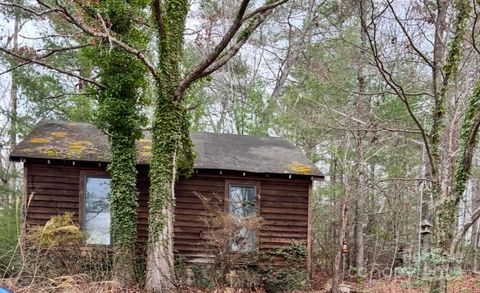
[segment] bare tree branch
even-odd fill
[[[426,57],[417,47],[414,43],[412,39],[401,20],[400,20],[393,7],[392,6],[391,1],[387,0],[388,7],[389,7],[396,21],[400,27],[407,39],[410,45],[413,49],[430,67],[434,66],[433,62]]]
[[[34,15],[38,17],[44,16],[44,15],[55,12],[59,12],[60,10],[57,8],[52,8],[42,11],[39,12],[32,8],[18,4],[14,3],[10,3],[0,2],[0,6],[11,7],[19,9]]]
[[[86,96],[93,95],[90,93],[63,93],[55,95],[46,97],[43,99],[50,100],[51,100],[59,98],[66,96]]]
[[[49,9],[56,9],[67,21],[81,30],[87,34],[93,37],[101,38],[106,39],[110,41],[116,46],[133,55],[140,59],[149,70],[156,80],[158,80],[158,74],[155,67],[146,57],[144,53],[111,36],[108,32],[102,32],[95,28],[91,27],[86,24],[84,20],[79,17],[75,16],[64,6],[59,3],[59,1],[55,1],[58,7],[54,8],[43,1],[37,0],[38,3],[45,7]]]
[[[468,221],[466,221],[457,233],[452,242],[450,246],[450,255],[453,256],[458,245],[460,241],[461,241],[468,230],[480,217],[480,208],[479,206],[472,214],[472,215]]]
[[[474,21],[472,27],[471,35],[472,41],[472,45],[476,52],[480,54],[480,50],[477,45],[476,40],[476,27],[478,22],[479,14],[480,14],[477,10],[476,2],[474,0],[473,4],[474,12]]]
[[[242,20],[242,22],[244,22],[249,19],[257,15],[258,14],[271,10],[287,2],[289,0],[286,0],[282,1],[275,1],[268,4],[262,6],[258,8],[252,12],[246,15]]]
[[[92,45],[90,44],[87,44],[83,45],[79,45],[67,47],[49,49],[48,48],[49,52],[43,55],[35,56],[36,57],[31,59],[39,60],[47,58],[56,53],[61,52],[69,51],[84,48]],[[0,72],[0,76],[4,74],[8,73],[14,70],[29,64],[34,63],[31,61],[26,61],[21,63],[20,63],[11,68],[8,69],[2,72]]]
[[[384,80],[396,94],[404,104],[407,111],[419,129],[425,146],[426,153],[429,159],[430,166],[432,171],[432,174],[436,174],[436,168],[433,157],[432,152],[430,148],[429,137],[424,128],[414,113],[408,100],[408,98],[402,86],[397,83],[393,78],[392,74],[385,67],[378,53],[378,49],[376,39],[376,25],[372,16],[373,36],[370,34],[369,29],[366,23],[365,18],[361,8],[361,24],[365,30],[366,34],[376,66]]]
[[[215,47],[211,53],[199,64],[189,73],[183,78],[178,87],[176,92],[176,96],[179,100],[183,93],[190,85],[193,82],[215,61],[228,45],[231,41],[243,23],[242,20],[250,0],[242,0],[236,16],[232,24],[226,33],[221,40]]]
[[[95,85],[100,88],[104,88],[104,86],[92,79],[85,77],[82,76],[73,72],[60,68],[58,68],[41,60],[39,60],[23,56],[11,51],[4,48],[0,47],[0,51],[10,55],[25,62],[37,64],[44,67],[58,72],[78,79]]]
[[[274,8],[288,1],[289,0],[281,0],[274,2],[277,5],[271,5],[274,3],[264,5],[270,7],[267,9],[261,9],[262,7],[255,11],[258,11],[254,18],[250,22],[245,29],[239,32],[236,42],[227,50],[222,54],[217,56],[203,71],[194,70],[197,75],[188,74],[180,83],[176,91],[174,100],[180,100],[184,92],[192,82],[209,75],[217,70],[228,62],[233,57],[237,54],[240,49],[246,42],[253,33],[265,20],[272,10]],[[204,67],[203,61],[201,66]]]
[[[27,62],[23,62],[16,65],[2,72],[0,72],[0,76],[4,74],[6,74],[10,72],[15,70],[16,69],[20,68],[26,65],[31,64],[31,62],[29,61],[25,61]]]

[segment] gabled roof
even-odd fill
[[[275,137],[261,137],[246,135],[223,134],[202,132],[192,132],[191,136],[196,154],[194,168],[199,169],[211,169],[241,171],[257,173],[286,174],[295,174],[324,177],[320,171],[300,150],[287,140]],[[110,159],[108,139],[106,135],[95,126],[87,123],[74,123],[55,121],[42,121],[29,133],[25,139],[14,148],[10,155],[10,160],[15,161],[31,158],[94,162],[103,162],[108,163]],[[137,144],[139,165],[149,165],[151,150],[151,134],[146,132],[144,138],[139,140]]]

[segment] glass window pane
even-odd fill
[[[85,194],[84,219],[84,230],[87,234],[87,243],[92,244],[97,244],[110,245],[110,205],[108,196],[110,189],[110,179],[106,178],[86,177]]]
[[[237,225],[241,227],[234,236],[230,243],[230,250],[233,252],[246,252],[253,251],[256,247],[256,231],[247,227],[242,227],[242,222],[256,215],[256,208],[255,204],[256,190],[255,186],[231,185],[229,187],[229,200],[228,211],[230,219]]]

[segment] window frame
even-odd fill
[[[226,179],[225,183],[224,209],[228,216],[229,214],[230,186],[234,186],[255,187],[255,217],[260,217],[261,213],[260,210],[261,204],[260,206],[261,192],[261,182],[252,180],[243,180],[239,179],[235,180],[231,179]],[[255,252],[256,250],[260,250],[260,229],[255,229],[256,235],[256,248],[252,251],[231,251],[230,245],[228,243],[226,249],[228,253],[241,253],[246,254]]]
[[[82,231],[85,232],[85,206],[86,202],[85,197],[87,178],[94,178],[107,179],[111,180],[110,176],[105,171],[95,170],[80,170],[79,193],[80,193],[79,200],[79,213],[78,219],[79,225]],[[112,240],[111,229],[109,233],[110,239],[110,244],[96,244],[88,243],[86,238],[83,242],[85,245],[95,247],[109,247],[113,245]]]

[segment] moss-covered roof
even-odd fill
[[[298,174],[315,176],[319,177],[323,176],[317,167],[296,147],[285,139],[273,137],[261,137],[245,135],[223,134],[200,132],[191,133],[196,153],[195,169],[212,169],[242,171],[257,173],[288,174]],[[31,158],[94,162],[103,162],[108,163],[110,160],[109,147],[107,135],[91,124],[85,123],[72,123],[56,121],[42,121],[30,132],[24,140],[15,147],[10,156],[11,161]],[[138,164],[148,166],[151,154],[151,135],[147,131],[142,139],[137,142],[138,156]]]

